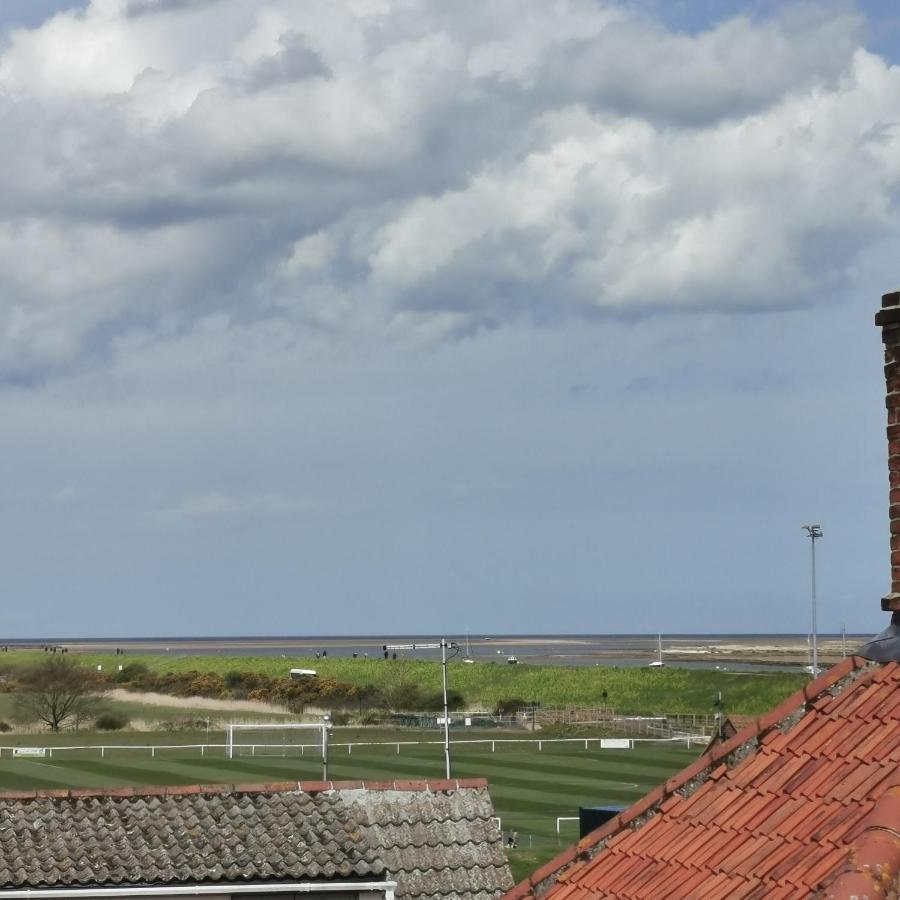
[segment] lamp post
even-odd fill
[[[812,642],[812,674],[813,678],[817,677],[819,671],[818,666],[817,639],[817,619],[816,584],[815,541],[823,536],[821,525],[816,524],[802,526],[811,541],[811,620]]]

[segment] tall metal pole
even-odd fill
[[[802,526],[807,533],[811,540],[811,617],[812,639],[812,677],[817,677],[819,671],[818,664],[817,641],[817,610],[816,585],[815,541],[824,535],[819,524]]]
[[[817,629],[816,575],[815,554],[815,534],[811,534],[811,612],[812,634],[812,657],[813,678],[818,675]]]
[[[455,650],[454,657],[459,651],[459,647],[455,642],[442,638],[439,642],[427,643],[397,644],[383,644],[383,651],[387,660],[389,651],[404,650],[441,649],[442,680],[444,719],[444,741],[445,771],[447,780],[451,777],[450,738],[449,727],[448,690],[448,667],[447,649]]]
[[[444,738],[445,776],[448,780],[451,778],[450,734],[449,729],[448,690],[447,665],[447,652],[448,643],[446,639],[442,638],[441,641],[442,663],[442,677],[443,699],[444,721]]]

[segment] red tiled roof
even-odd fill
[[[509,900],[538,897],[554,900],[682,898],[745,900],[812,897],[844,900],[853,896],[890,896],[900,871],[900,663],[876,667],[855,656],[843,662],[749,726],[707,752],[685,770],[533,874],[506,895]]]

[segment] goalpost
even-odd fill
[[[323,780],[328,780],[328,733],[332,723],[326,720],[320,723],[277,723],[245,724],[233,723],[226,725],[226,755],[230,759],[240,756],[272,756],[303,755],[304,743],[290,740],[289,732],[313,730],[319,732],[318,744],[321,749],[321,755],[323,766]]]

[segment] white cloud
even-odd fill
[[[79,502],[82,496],[81,491],[76,487],[72,485],[67,485],[54,492],[51,498],[52,504],[56,506],[69,506]]]
[[[313,504],[303,502],[275,493],[267,493],[239,495],[215,491],[188,495],[170,505],[157,508],[152,511],[153,518],[170,523],[179,522],[183,523],[200,522],[210,520],[280,517],[302,512],[307,512],[314,508]]]
[[[859,48],[861,21],[839,10],[794,4],[768,20],[737,18],[695,36],[676,34],[613,3],[523,0],[444,6],[423,2],[251,0],[94,0],[85,11],[58,15],[38,29],[15,31],[0,58],[0,149],[6,163],[0,179],[0,374],[60,369],[128,345],[127,335],[167,341],[196,331],[199,349],[210,318],[236,326],[264,320],[291,340],[308,333],[359,334],[416,344],[528,318],[665,311],[782,309],[839,293],[862,249],[895,239],[900,230],[895,201],[900,184],[900,71]]]

